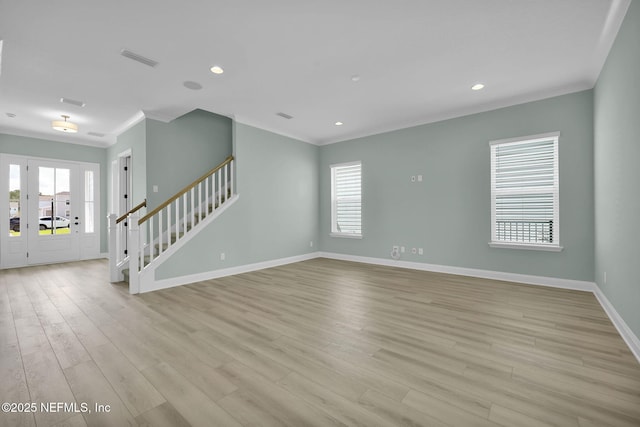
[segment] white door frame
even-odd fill
[[[29,173],[27,169],[29,161],[56,164],[72,165],[77,169],[78,179],[75,211],[79,213],[71,218],[75,223],[75,216],[79,216],[78,225],[74,224],[78,232],[78,255],[73,259],[90,259],[100,257],[101,214],[100,205],[100,164],[93,163],[8,154],[0,153],[0,162],[2,173],[0,173],[0,200],[7,204],[9,197],[9,164],[15,164],[20,165],[21,195],[21,229],[20,236],[9,236],[9,210],[0,208],[0,268],[5,268],[25,266],[31,264],[26,256],[29,251],[29,244],[27,224],[30,210],[40,202],[37,194],[29,200],[28,194],[37,184],[29,183]],[[93,200],[85,203],[85,182],[88,178],[93,180]],[[93,218],[92,231],[90,221],[85,222],[85,214],[89,214]]]

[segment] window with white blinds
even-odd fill
[[[560,250],[559,241],[559,211],[558,207],[559,195],[558,146],[559,132],[515,139],[495,141],[491,142],[491,246],[517,246],[555,250]]]
[[[346,237],[361,237],[362,233],[361,216],[361,162],[350,162],[331,166],[331,197],[332,217],[331,234],[335,236]]]

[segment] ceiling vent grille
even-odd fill
[[[63,103],[74,105],[79,107],[83,107],[86,105],[83,101],[73,100],[75,99],[66,98],[62,97],[64,98],[60,98],[60,102]]]
[[[291,119],[294,117],[292,116],[282,112],[278,112],[277,114],[276,112],[276,115],[282,117],[286,119]]]
[[[151,67],[156,67],[158,64],[158,62],[138,54],[125,49],[121,50],[120,54],[125,57]]]

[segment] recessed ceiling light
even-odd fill
[[[356,74],[351,76],[351,80],[354,82],[358,82],[360,80],[360,76]]]
[[[211,72],[215,74],[222,74],[224,71],[221,66],[215,65],[210,68]]]
[[[337,121],[336,123],[335,121],[335,126],[342,126],[343,124],[343,122]]]
[[[482,89],[486,86],[485,85],[481,83],[476,83],[478,84],[474,84],[471,88],[472,90],[477,91]]]

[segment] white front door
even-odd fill
[[[28,264],[39,264],[75,260],[79,259],[80,255],[79,244],[79,233],[81,228],[79,191],[80,187],[79,176],[79,169],[77,165],[55,161],[28,160],[28,177],[29,187],[27,224],[28,246]]]
[[[0,192],[0,197],[7,189],[10,207],[9,212],[2,212],[0,231],[3,235],[0,251],[2,257],[1,268],[69,261],[98,257],[100,252],[99,197],[99,165],[87,163],[69,162],[47,159],[25,158],[18,156],[4,156],[2,163],[7,166],[8,176],[0,181],[8,184]]]

